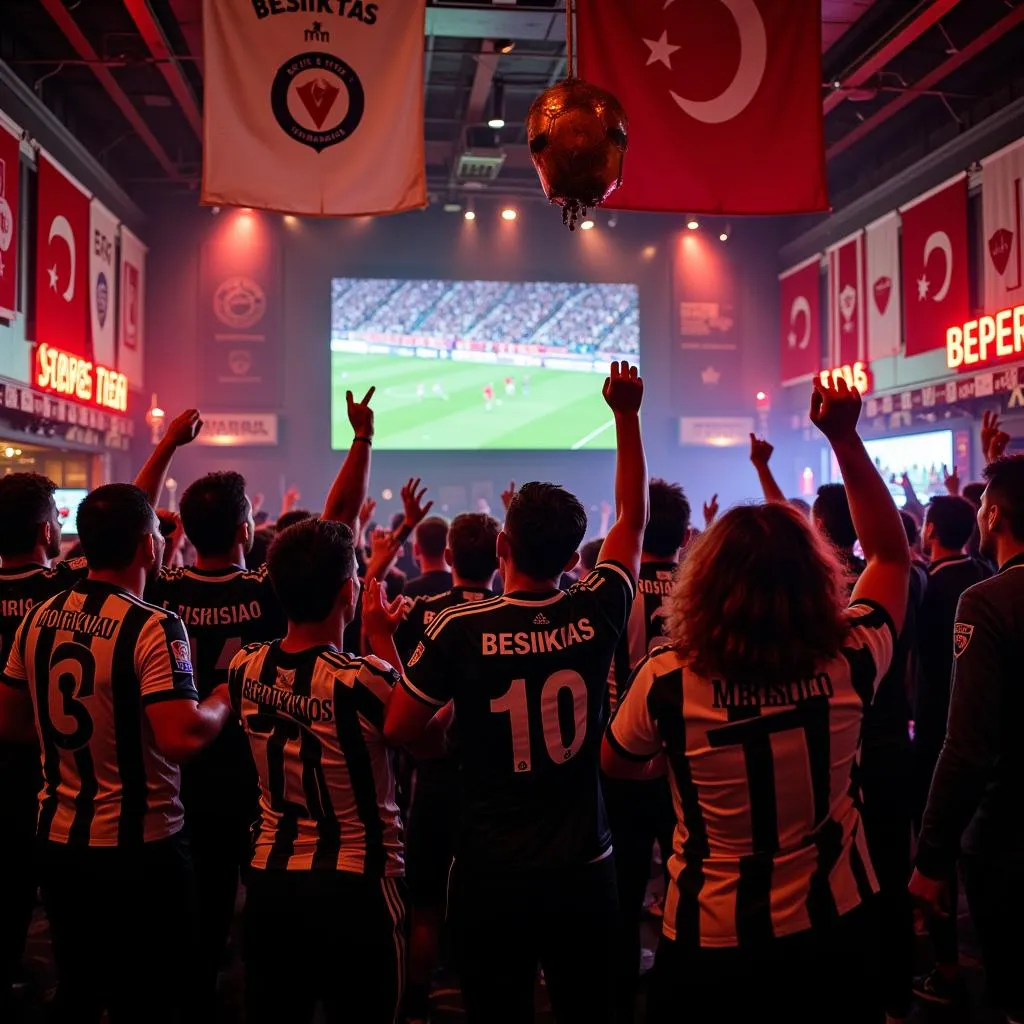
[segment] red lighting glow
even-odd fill
[[[819,377],[822,384],[834,386],[840,379],[844,379],[849,387],[856,387],[862,397],[872,390],[872,380],[869,365],[861,361],[856,361],[855,363],[821,371]]]
[[[947,368],[957,369],[991,361],[1003,360],[1019,356],[1024,349],[1024,304],[1001,310],[994,315],[986,315],[948,328],[946,332],[946,346]]]
[[[58,350],[44,343],[37,346],[35,353],[35,385],[42,391],[80,403],[120,413],[127,412],[128,379],[125,375],[77,356]]]

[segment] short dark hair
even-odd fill
[[[588,572],[592,571],[596,565],[604,542],[604,538],[597,538],[586,542],[579,548],[580,558],[580,564],[582,569]]]
[[[655,477],[649,484],[649,501],[650,515],[643,539],[643,551],[648,554],[664,558],[673,557],[683,545],[690,524],[691,506],[680,485]]]
[[[1001,513],[1007,520],[1010,532],[1017,541],[1024,541],[1024,455],[1013,455],[1000,458],[986,466],[983,474],[987,484],[986,489],[990,503],[998,505]]]
[[[421,521],[415,531],[415,542],[424,556],[431,559],[438,559],[443,556],[449,537],[449,525],[446,519],[440,516],[430,516]]]
[[[981,482],[971,482],[963,486],[961,495],[974,505],[976,509],[980,506],[982,498],[985,488],[985,484]]]
[[[529,482],[521,487],[512,499],[506,515],[505,529],[516,568],[534,581],[545,581],[557,578],[585,536],[587,525],[586,511],[577,497],[558,485],[542,482]]]
[[[270,547],[267,559],[270,578],[276,594],[289,621],[298,623],[321,622],[331,613],[341,588],[355,573],[354,538],[351,529],[346,524],[310,517],[278,533]]]
[[[802,498],[797,497],[788,499],[787,503],[792,507],[796,509],[804,515],[804,516],[809,518],[811,513],[811,506],[807,501]]]
[[[452,567],[456,575],[465,580],[479,582],[489,580],[498,568],[497,547],[496,542],[500,527],[499,521],[484,513],[464,513],[455,517],[447,534],[447,539],[452,555]]]
[[[49,521],[54,505],[55,484],[48,478],[40,474],[29,472],[19,472],[0,477],[0,558],[28,555],[36,545],[39,534],[39,527]]]
[[[195,481],[185,489],[180,502],[180,512],[185,534],[201,556],[215,556],[224,554],[235,544],[238,527],[246,522],[248,511],[245,478],[234,470],[209,473]]]
[[[289,527],[313,517],[313,512],[303,509],[293,509],[279,516],[275,524],[276,528],[280,531],[290,528]]]
[[[916,518],[904,509],[900,509],[899,513],[907,539],[908,543],[911,547],[917,543],[920,533],[920,527]]]
[[[845,486],[839,483],[829,483],[819,487],[812,509],[812,515],[820,522],[825,533],[836,547],[846,549],[851,548],[857,540],[856,531],[853,522]]]
[[[252,547],[246,555],[246,567],[252,570],[257,569],[266,563],[269,549],[277,533],[276,527],[272,525],[264,525],[257,528],[254,534]]]
[[[939,495],[932,498],[925,511],[925,522],[932,525],[939,542],[944,547],[951,550],[961,550],[969,541],[976,526],[976,509],[968,500],[960,496],[948,495]]]
[[[156,515],[145,493],[135,485],[122,483],[103,485],[91,492],[79,505],[77,513],[77,528],[84,555],[91,570],[120,570],[128,568],[135,559],[139,544],[143,537],[153,532],[157,522]]]

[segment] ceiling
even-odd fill
[[[822,0],[823,94],[832,199],[838,207],[1024,93],[1024,0]],[[0,58],[63,120],[119,182],[144,206],[173,191],[197,190],[200,170],[202,71],[201,0],[3,0],[4,17],[0,26]],[[541,198],[525,143],[524,118],[534,96],[565,74],[565,0],[428,0],[425,40],[425,136],[430,192],[436,201],[459,201],[470,191]],[[497,131],[486,127],[497,82],[504,95],[505,128]],[[511,53],[497,53],[494,41],[514,43]]]

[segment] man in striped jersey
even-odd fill
[[[596,1023],[611,1020],[614,935],[618,912],[610,835],[600,789],[598,757],[609,669],[634,596],[647,512],[647,473],[638,417],[644,387],[635,367],[614,362],[603,392],[614,416],[618,448],[616,483],[617,521],[607,535],[596,570],[565,593],[557,590],[561,574],[574,569],[587,524],[585,509],[576,498],[554,484],[528,483],[512,499],[498,544],[505,596],[449,609],[434,619],[409,659],[403,680],[388,705],[384,734],[393,743],[416,741],[439,710],[453,701],[464,782],[462,820],[453,879],[452,916],[468,1020],[485,1024],[533,1020],[533,985],[538,961],[543,965],[557,1020]]]
[[[393,1024],[403,988],[405,928],[402,832],[395,796],[394,777],[383,734],[384,710],[398,675],[385,661],[342,654],[342,633],[353,615],[359,591],[351,530],[342,524],[311,518],[280,533],[269,551],[268,570],[288,620],[287,634],[281,641],[245,647],[231,662],[230,684],[233,706],[241,718],[259,774],[260,816],[254,835],[243,929],[248,1024],[299,1024],[311,1020],[317,1002],[322,1000],[327,1021],[358,1020],[367,1024]],[[377,619],[366,615],[366,630],[372,634]]]
[[[141,600],[146,581],[160,569],[164,543],[155,514],[143,491],[131,485],[113,484],[95,489],[78,508],[78,529],[90,574],[70,589],[32,608],[19,628],[0,685],[0,738],[40,744],[43,770],[38,826],[42,894],[52,932],[58,977],[55,1016],[57,1021],[98,1022],[107,1007],[115,1020],[177,1021],[189,1015],[194,942],[190,864],[180,832],[183,822],[177,762],[197,752],[217,735],[230,714],[227,687],[221,687],[200,704],[194,685],[187,636],[177,616]]]

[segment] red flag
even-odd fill
[[[786,385],[810,378],[821,370],[820,275],[820,254],[780,274],[780,368],[781,384]]]
[[[628,146],[622,186],[608,204],[621,209],[742,214],[775,214],[828,209],[822,122],[820,0],[734,0],[678,4],[670,0],[577,0],[576,28],[580,77],[615,94],[629,115]]]
[[[863,240],[865,232],[859,231],[828,249],[829,321],[829,368],[851,365],[866,358],[866,328],[867,312],[865,304],[864,274],[865,268]]]
[[[906,355],[910,356],[945,347],[946,329],[951,325],[964,323],[970,316],[968,273],[967,176],[962,174],[899,209],[902,219],[902,282],[905,328]]]
[[[13,319],[16,314],[16,288],[19,210],[19,155],[20,143],[18,137],[0,120],[0,318]]]
[[[36,258],[36,341],[76,355],[88,356],[88,245],[90,214],[90,196],[41,152],[38,163],[38,204]]]

